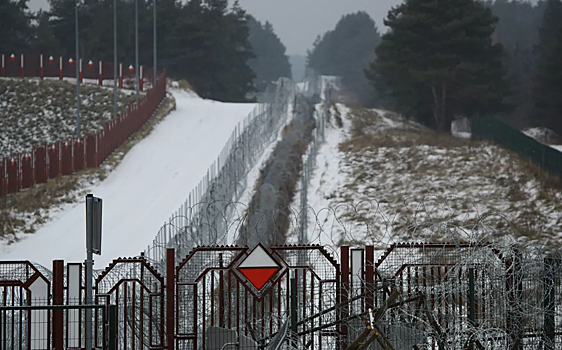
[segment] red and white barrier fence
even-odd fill
[[[137,103],[127,106],[126,110],[115,118],[107,122],[102,130],[95,134],[89,134],[79,138],[73,138],[49,144],[32,147],[30,151],[0,159],[0,197],[47,181],[61,175],[68,175],[84,169],[98,167],[112,152],[126,141],[128,137],[139,129],[155,112],[166,95],[166,69],[159,76],[157,81]],[[9,56],[10,60],[6,60],[6,55],[2,55],[2,76],[11,77],[17,77],[21,74],[26,77],[57,77],[61,80],[65,77],[76,78],[75,69],[69,69],[72,61],[67,65],[63,65],[63,57],[59,57],[59,69],[54,58],[50,55],[48,64],[43,64],[43,56],[37,54],[35,70],[30,67],[30,57],[22,55],[19,61],[13,54]],[[104,79],[113,79],[113,72],[112,65],[99,63],[95,65],[92,61],[84,71],[80,68],[80,79],[98,79],[100,86]],[[122,65],[120,65],[120,87],[123,80]],[[141,65],[139,77],[141,79],[143,70]],[[142,78],[139,86],[142,90]],[[69,74],[74,70],[74,76]]]
[[[113,80],[113,62],[106,62],[98,61],[97,64],[92,60],[88,60],[88,64],[84,66],[84,59],[81,57],[77,63],[73,58],[66,59],[61,56],[58,60],[58,68],[56,62],[57,61],[52,55],[46,61],[43,54],[20,54],[18,58],[16,54],[1,54],[2,68],[2,77],[38,77],[41,79],[58,77],[60,81],[66,78],[76,78],[76,70],[73,64],[79,64],[79,76],[80,82],[84,82],[85,79],[97,81],[98,85],[103,85],[103,80]],[[124,84],[124,81],[136,82],[134,69],[123,72],[123,63],[120,62],[118,72],[118,83],[120,88],[135,88],[134,83],[130,84]],[[143,92],[144,82],[144,67],[139,65],[139,89]]]

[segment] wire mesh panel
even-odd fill
[[[21,307],[31,305],[48,305],[50,298],[50,277],[44,268],[35,266],[29,262],[0,262],[0,289],[1,293],[0,310],[0,338],[3,349],[48,349],[50,343],[49,339],[50,329],[50,312],[46,310],[24,310],[9,307]]]
[[[183,205],[174,213],[157,234],[146,253],[153,263],[160,264],[164,259],[166,248],[175,247],[179,257],[185,256],[194,246],[201,245],[231,244],[236,241],[234,238],[237,227],[229,223],[230,219],[240,208],[235,203],[247,187],[246,179],[249,172],[256,164],[267,147],[276,140],[281,129],[289,118],[291,102],[295,94],[295,84],[287,79],[279,79],[276,84],[272,84],[259,100],[257,105],[247,118],[235,128],[217,159],[209,169],[206,175],[188,197]]]
[[[400,336],[396,338],[421,348],[435,349],[440,348],[462,349],[467,346],[490,349],[554,349],[560,346],[561,316],[558,304],[560,291],[560,259],[544,258],[536,252],[524,254],[514,247],[486,244],[438,244],[409,243],[393,245],[384,253],[376,264],[376,280],[375,309],[391,308],[380,321],[384,326],[389,338],[400,329]],[[399,297],[393,300],[391,306],[386,305],[395,291]]]
[[[272,247],[270,253],[273,261],[279,265],[269,279],[256,286],[240,269],[251,250],[246,247],[196,247],[176,269],[177,294],[176,299],[176,343],[179,349],[208,349],[208,333],[217,329],[226,334],[228,329],[247,340],[248,347],[264,346],[270,342],[281,328],[291,313],[292,304],[300,321],[297,327],[303,340],[317,349],[336,346],[338,326],[333,323],[337,318],[336,302],[338,270],[337,263],[320,247]],[[291,289],[291,280],[296,280],[296,289]],[[325,312],[318,316],[319,311]]]
[[[134,259],[116,259],[96,280],[95,286],[96,292],[96,303],[108,305],[112,304],[116,305],[117,315],[117,349],[146,349],[161,348],[165,347],[164,338],[164,279],[142,258]],[[96,319],[96,325],[101,323],[101,315],[97,314]]]

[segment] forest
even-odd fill
[[[289,60],[285,53],[285,47],[276,35],[270,22],[263,24],[249,15],[236,3],[229,7],[227,0],[192,0],[184,3],[173,0],[159,0],[156,7],[158,67],[166,67],[168,76],[178,79],[186,79],[201,97],[223,101],[242,102],[250,100],[248,93],[263,90],[264,81],[271,82],[280,77],[291,77]],[[75,56],[75,0],[50,0],[50,10],[33,13],[27,9],[27,0],[0,0],[0,53],[39,53],[71,57]],[[113,0],[82,0],[78,6],[79,38],[79,52],[82,57],[95,60],[113,61]],[[135,2],[131,0],[117,0],[117,49],[119,62],[135,63]],[[151,67],[153,63],[153,1],[137,0],[139,24],[139,64]]]
[[[540,0],[534,3],[517,0],[408,0],[390,10],[383,23],[376,24],[365,11],[344,15],[332,30],[318,36],[307,55],[308,70],[319,74],[340,76],[346,89],[354,95],[353,102],[368,107],[385,107],[439,130],[447,130],[453,120],[464,117],[497,116],[517,127],[543,126],[562,133],[562,0]],[[165,67],[172,78],[188,80],[200,96],[221,101],[249,101],[270,82],[280,77],[291,77],[291,68],[284,45],[269,22],[263,23],[246,13],[236,2],[229,7],[228,0],[191,0],[184,3],[173,0],[159,0],[157,10],[158,66]],[[31,52],[73,57],[75,48],[75,0],[50,0],[50,11],[33,13],[27,9],[27,0],[0,0],[0,53]],[[80,55],[90,59],[113,60],[113,0],[83,0],[79,3]],[[118,24],[118,59],[123,62],[134,62],[134,0],[118,0],[117,4]],[[152,66],[153,18],[153,1],[137,0],[139,9],[139,62],[147,66]]]
[[[308,65],[319,74],[342,76],[342,83],[355,94],[355,101],[365,106],[388,108],[436,129],[447,130],[454,119],[465,117],[496,116],[517,127],[544,126],[562,134],[562,28],[562,1],[552,0],[534,2],[498,0],[485,2],[472,0],[409,0],[390,10],[383,24],[387,29],[383,35],[369,16],[363,12],[343,16],[334,29],[318,37],[308,55]]]

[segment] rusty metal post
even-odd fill
[[[53,301],[53,305],[64,305],[64,260],[53,260],[53,285],[52,289]],[[53,309],[52,326],[52,332],[53,350],[63,350],[63,341],[64,337],[63,324],[63,309]]]
[[[290,312],[291,322],[291,330],[294,337],[297,333],[298,316],[297,309],[298,304],[297,299],[298,301],[297,293],[298,293],[297,289],[296,274],[293,274],[290,278],[290,300],[291,308]],[[297,344],[295,339],[293,339],[293,345],[296,346]]]
[[[223,257],[223,253],[219,253],[219,264],[220,268],[219,273],[219,327],[224,328],[225,326],[225,310],[224,301],[225,297],[224,288]]]
[[[350,284],[349,281],[350,276],[349,275],[350,270],[349,269],[350,262],[349,253],[349,246],[342,246],[340,255],[341,259],[341,282],[340,291],[341,315],[342,320],[347,318],[349,313],[349,307],[348,303],[349,289]],[[348,331],[347,326],[345,323],[341,325],[340,331],[342,338],[341,348],[343,349],[347,348],[347,343]]]
[[[166,266],[166,330],[167,346],[167,350],[174,350],[174,345],[175,307],[175,252],[173,248],[167,249]]]
[[[374,263],[375,265],[374,258],[374,246],[366,246],[365,249],[366,258],[365,275],[366,284],[365,288],[366,298],[366,309],[373,309],[374,305]]]

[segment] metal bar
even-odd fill
[[[106,308],[102,309],[102,337],[101,341],[102,345],[102,350],[107,350],[107,340],[108,316],[108,310],[109,309]]]
[[[219,269],[219,320],[218,325],[219,323],[219,327],[224,328],[224,296],[224,286],[223,279],[224,277],[222,268],[224,267],[223,264],[223,257],[222,253],[219,253],[219,265],[221,269],[220,271]]]
[[[110,350],[116,350],[117,340],[117,328],[116,313],[117,315],[116,309],[116,305],[110,305],[109,308],[109,324],[108,328],[109,328],[108,334],[109,332],[108,341],[109,341],[108,348]]]
[[[297,297],[298,299],[297,292],[297,286],[296,279],[294,276],[290,278],[290,293],[291,309],[290,313],[291,319],[291,331],[294,333],[292,334],[297,333]]]
[[[25,311],[46,310],[56,310],[60,309],[64,310],[77,309],[75,310],[82,309],[100,309],[106,306],[104,305],[19,305],[15,306],[0,306],[0,311],[4,311],[21,310]]]
[[[128,321],[128,317],[127,313],[128,309],[128,297],[127,299],[128,293],[128,283],[124,283],[122,284],[123,288],[123,322],[125,325]],[[127,349],[128,348],[127,343],[127,327],[126,326],[122,328],[123,336],[123,349]]]
[[[85,304],[89,305],[93,304],[92,299],[93,260],[93,255],[94,215],[94,199],[92,194],[88,194],[86,197],[86,242],[87,258],[85,263],[86,271],[86,297]],[[85,344],[86,350],[92,350],[92,314],[91,309],[86,309],[85,318]]]
[[[374,283],[374,246],[365,246],[366,263],[365,270],[366,289],[365,293],[366,293],[365,307],[367,310],[374,307],[373,301],[373,297],[374,289],[373,291]]]
[[[171,249],[167,249],[166,266],[166,296],[167,300],[166,321],[166,330],[167,350],[174,350],[174,345],[175,317],[174,313],[175,299],[175,252],[173,248]]]
[[[475,283],[474,272],[474,268],[469,268],[469,306],[468,304],[469,312],[469,320],[470,322],[474,327],[475,323]]]
[[[135,73],[136,95],[136,103],[140,102],[139,101],[139,93],[140,88],[139,75],[139,64],[138,31],[138,0],[135,0]]]
[[[343,304],[341,311],[341,319],[346,319],[348,316],[349,304],[348,306],[349,286],[349,246],[341,246],[341,276],[340,297],[339,301]],[[347,333],[348,329],[346,324],[343,324],[340,330],[342,346],[345,349],[347,346]]]
[[[55,260],[53,263],[53,305],[63,305],[64,291],[64,260]],[[63,309],[58,309],[53,312],[52,329],[53,350],[63,350],[63,337],[64,333],[63,326]]]
[[[113,0],[114,24],[114,77],[113,75],[114,81],[114,86],[113,90],[114,94],[114,113],[113,118],[116,119],[117,117],[118,110],[117,103],[118,98],[117,97],[117,0]]]
[[[81,135],[80,104],[80,81],[79,77],[80,71],[79,73],[80,68],[79,49],[79,23],[78,8],[79,0],[75,0],[75,50],[76,58],[75,56],[76,72],[76,124],[77,122],[76,129],[76,136],[79,138]]]

